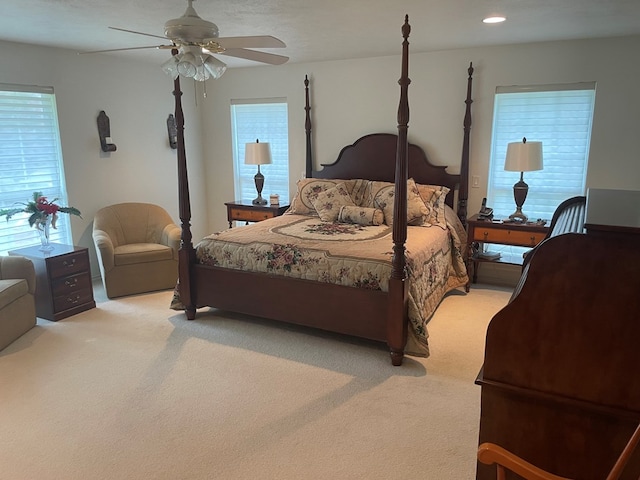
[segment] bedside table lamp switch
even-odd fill
[[[261,143],[257,139],[255,143],[247,143],[245,146],[245,159],[244,163],[248,165],[258,165],[258,171],[254,178],[258,196],[251,202],[255,205],[267,205],[267,200],[263,198],[261,194],[264,186],[264,176],[260,171],[260,165],[271,164],[271,155],[269,143]]]
[[[513,221],[526,222],[529,218],[522,212],[522,208],[528,193],[528,186],[523,179],[523,172],[528,171],[535,171],[543,169],[542,142],[527,142],[527,138],[523,138],[522,142],[517,142],[509,143],[508,145],[504,169],[506,171],[520,171],[520,179],[514,186],[514,198],[516,205],[516,211],[508,217]]]

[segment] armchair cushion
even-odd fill
[[[2,279],[0,282],[0,309],[5,307],[18,298],[29,293],[27,280],[21,279]]]
[[[159,244],[147,243],[135,243],[137,244],[122,245],[116,248],[114,253],[115,265],[127,265],[147,262],[169,260],[173,260],[173,252],[171,247]]]

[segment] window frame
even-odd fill
[[[234,196],[237,201],[250,202],[258,196],[254,180],[257,171],[257,165],[244,165],[245,145],[258,140],[262,143],[270,143],[272,163],[267,165],[261,165],[260,170],[265,179],[262,197],[268,200],[271,194],[279,194],[281,205],[289,201],[289,152],[288,129],[289,120],[287,99],[282,97],[272,98],[232,99],[230,108],[232,144],[234,175]],[[268,115],[278,115],[275,120]]]
[[[543,219],[549,220],[556,208],[563,200],[578,195],[584,195],[595,104],[596,82],[575,82],[577,83],[497,87],[495,96],[491,146],[487,186],[487,202],[494,210],[495,218],[507,218],[515,209],[512,186],[519,181],[520,173],[504,171],[504,161],[508,143],[522,141],[523,137],[531,141],[541,141],[543,145],[543,170],[524,173],[524,181],[530,186],[523,210],[530,220]],[[506,105],[508,99],[521,99],[523,106],[520,112],[514,110],[512,114],[505,113],[505,108],[517,108]],[[570,134],[574,138],[582,134],[582,147],[571,144]],[[570,131],[569,120],[572,114],[575,131]],[[573,102],[582,101],[582,111]],[[564,114],[551,117],[554,112]]]
[[[53,87],[0,83],[0,168],[5,172],[11,172],[0,180],[0,208],[7,209],[20,206],[32,200],[34,192],[41,192],[50,201],[56,200],[56,204],[68,207],[66,184],[55,93]],[[37,245],[40,239],[36,229],[29,226],[27,213],[18,213],[8,221],[4,218],[0,219],[3,223],[0,229],[0,254],[5,254],[10,250]],[[51,230],[50,240],[56,243],[73,244],[69,215],[59,214],[56,221],[56,228]]]

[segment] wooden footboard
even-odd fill
[[[385,342],[387,337],[386,322],[387,293],[376,290],[370,290],[250,272],[246,272],[202,265],[196,265],[194,279],[199,307],[214,305],[220,309],[262,317],[368,339]]]

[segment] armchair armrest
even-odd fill
[[[503,448],[492,443],[486,442],[479,446],[477,454],[478,461],[484,464],[490,465],[495,463],[497,467],[497,480],[505,480],[505,468],[528,480],[572,480],[565,477],[561,477],[542,470]],[[640,424],[639,424],[622,451],[606,478],[606,480],[618,480],[634,451],[640,443]]]
[[[565,477],[561,477],[550,473],[535,466],[505,449],[497,445],[490,443],[484,443],[479,446],[477,457],[481,463],[489,465],[496,464],[498,471],[496,479],[500,480],[505,478],[505,469],[513,472],[525,479],[530,480],[572,480]]]
[[[181,228],[175,224],[170,224],[165,226],[162,233],[162,243],[172,248],[174,252],[174,258],[177,258],[178,251],[180,246],[181,236]]]
[[[29,293],[35,294],[36,282],[36,278],[35,269],[32,261],[25,257],[9,255],[11,256],[0,256],[0,279],[24,279],[27,281]]]
[[[110,236],[105,231],[97,229],[94,229],[92,233],[95,246],[98,251],[98,258],[104,271],[110,271],[114,266],[114,246]]]

